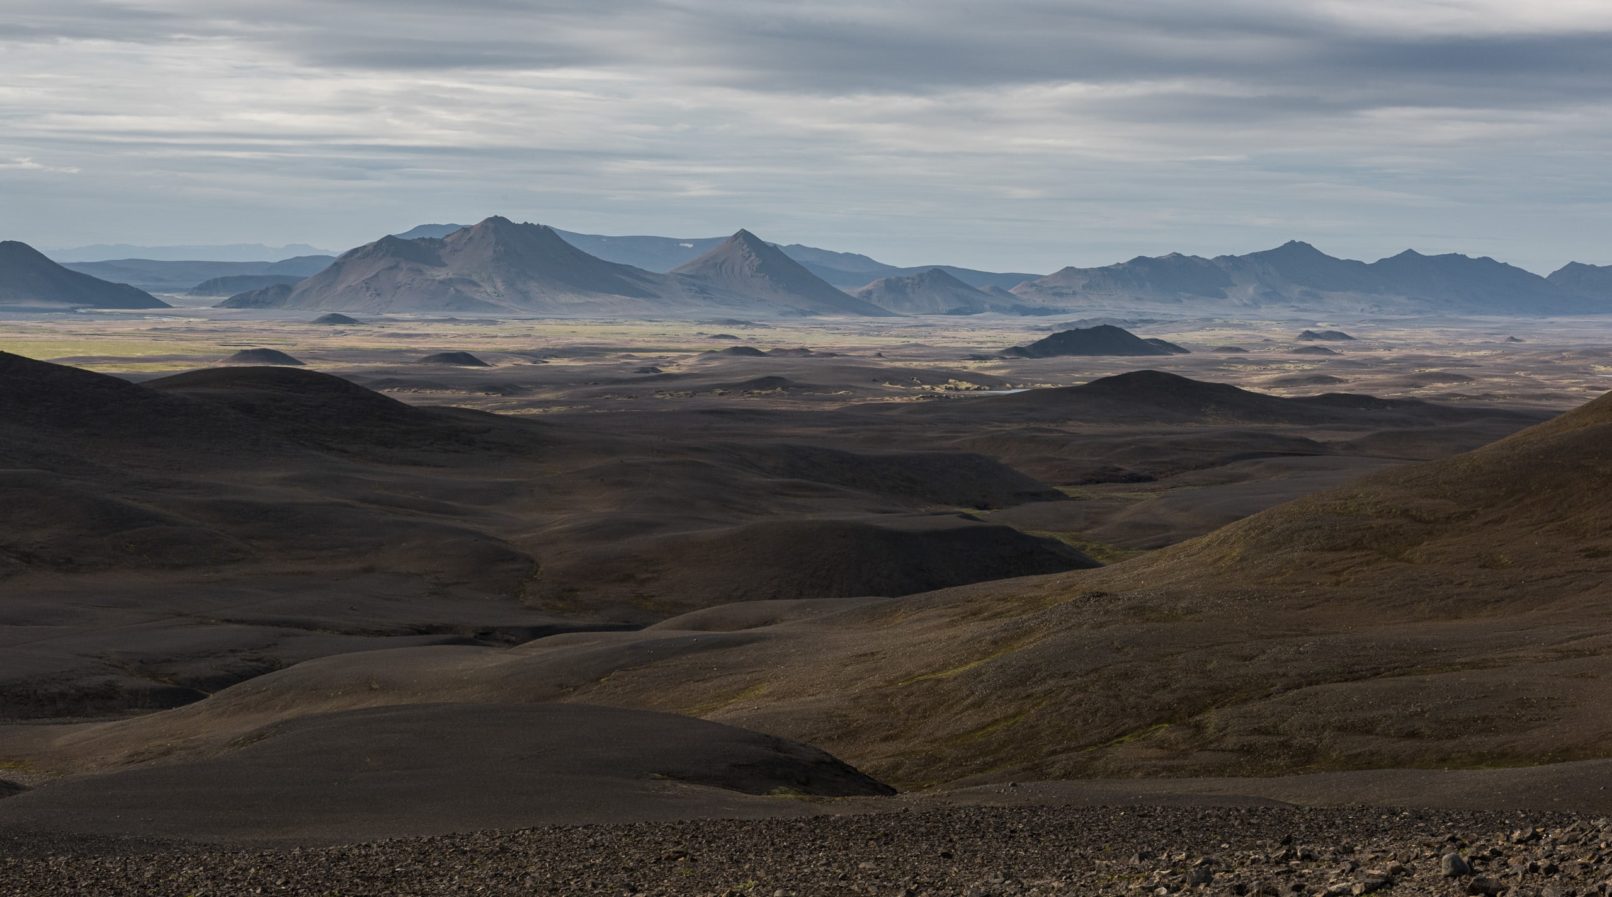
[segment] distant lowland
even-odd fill
[[[1265,251],[1209,258],[1175,253],[1090,268],[1068,267],[1047,275],[985,271],[946,265],[899,267],[861,254],[770,242],[744,229],[729,237],[609,236],[577,233],[495,216],[474,225],[424,224],[334,256],[303,245],[283,247],[290,257],[265,260],[273,247],[83,247],[49,258],[17,242],[0,260],[0,293],[7,309],[162,308],[160,295],[217,296],[224,308],[376,313],[437,311],[568,316],[637,317],[736,314],[759,317],[1104,313],[1131,312],[1244,316],[1287,313],[1540,316],[1600,314],[1612,309],[1612,267],[1573,262],[1545,277],[1488,257],[1406,251],[1371,263],[1333,257],[1299,240]],[[86,258],[97,253],[131,253],[127,258]],[[171,258],[189,248],[195,259]]]

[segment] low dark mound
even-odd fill
[[[635,369],[633,373],[640,374],[649,374],[651,375],[664,373],[663,369],[652,365],[644,366]]]
[[[212,278],[201,282],[187,292],[189,296],[221,296],[226,297],[267,287],[293,285],[303,279],[299,275],[253,274],[251,275],[232,275]]]
[[[238,351],[223,361],[224,364],[239,365],[304,366],[303,362],[281,351],[267,348],[255,348]]]
[[[325,325],[341,325],[346,326],[361,325],[363,322],[344,314],[338,313],[328,313],[314,319],[309,323]]]
[[[1289,399],[1250,391],[1226,384],[1203,382],[1159,371],[1145,370],[1099,379],[1080,386],[1030,390],[1014,394],[964,398],[899,408],[898,413],[951,415],[1019,421],[1084,420],[1106,422],[1320,423],[1325,422],[1404,425],[1482,415],[1411,400],[1388,400],[1349,394],[1329,394]]]
[[[1250,350],[1244,347],[1233,345],[1214,347],[1211,351],[1215,353],[1226,354],[1248,354]]]
[[[751,357],[764,357],[768,354],[761,350],[751,346],[735,346],[724,349],[707,351],[705,354],[709,355],[728,356]]]
[[[191,762],[129,769],[45,786],[0,802],[0,824],[35,830],[212,841],[285,838],[338,840],[532,826],[546,823],[668,818],[767,812],[751,795],[874,796],[893,791],[816,747],[679,715],[574,704],[435,704],[365,709],[299,719],[262,730],[221,756]]]
[[[573,569],[551,569],[546,575],[561,588],[586,585],[589,595],[611,594],[667,612],[744,601],[910,594],[989,580],[1051,573],[1099,566],[1091,558],[1060,542],[1028,535],[1010,527],[983,524],[959,514],[862,520],[813,519],[758,522],[719,530],[627,540],[603,553],[576,560]],[[619,581],[600,580],[600,570],[622,571]]]
[[[1037,358],[1068,356],[1155,356],[1176,354],[1186,351],[1161,341],[1156,342],[1140,338],[1122,328],[1110,325],[1099,325],[1090,328],[1062,331],[1025,346],[1015,346],[1004,351],[1003,355],[1008,357]]]
[[[417,363],[421,364],[468,367],[493,367],[491,365],[469,352],[457,351],[452,351],[432,354],[419,359]]]
[[[1300,374],[1281,377],[1268,381],[1271,386],[1285,387],[1289,388],[1296,387],[1327,386],[1338,385],[1347,382],[1345,379],[1330,375],[1322,374]]]
[[[1312,345],[1292,349],[1290,354],[1329,356],[1335,356],[1341,354],[1334,350],[1321,346]]]
[[[1303,341],[1354,341],[1356,338],[1342,331],[1334,330],[1326,330],[1320,331],[1305,329],[1296,339]]]
[[[766,351],[765,354],[771,357],[811,357],[818,354],[808,348],[801,347],[797,348],[774,348]]]

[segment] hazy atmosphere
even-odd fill
[[[1248,252],[1300,237],[1336,255],[1371,260],[1407,248],[1487,254],[1545,274],[1567,260],[1612,263],[1602,231],[1612,218],[1605,163],[1612,151],[1612,6],[1591,0],[1398,2],[1083,2],[765,3],[710,0],[591,2],[281,2],[6,0],[0,38],[0,226],[50,250],[94,243],[304,243],[338,251],[424,221],[475,221],[493,212],[586,232],[716,236],[745,225],[776,240],[860,251],[902,266],[935,262],[1040,272],[1149,254]]]

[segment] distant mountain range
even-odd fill
[[[719,310],[767,315],[890,314],[825,283],[770,244],[743,230],[667,274],[596,258],[578,248],[544,225],[516,223],[496,215],[472,227],[454,229],[443,236],[387,237],[344,254],[323,271],[291,287],[281,285],[233,296],[221,305],[236,308],[288,308],[376,312],[401,311],[451,311],[596,315],[660,315]],[[434,232],[420,227],[409,233]]]
[[[0,241],[0,309],[40,309],[56,311],[83,308],[106,308],[121,309],[166,308],[167,304],[140,290],[126,284],[112,283],[62,267],[34,249],[20,242]]]
[[[306,244],[292,244],[281,246],[270,246],[262,244],[172,245],[155,246],[124,244],[95,244],[86,246],[50,249],[45,251],[48,256],[59,263],[97,262],[111,260],[194,261],[229,262],[272,262],[299,256],[321,255],[334,257],[337,251],[317,248]]]
[[[1429,256],[1411,250],[1371,263],[1334,258],[1303,242],[1293,241],[1275,249],[1238,256],[1203,257],[1174,254],[1161,257],[1139,257],[1123,263],[1095,268],[1068,268],[1016,286],[1012,292],[1026,303],[1071,309],[1140,308],[1223,313],[1264,309],[1362,313],[1463,314],[1578,314],[1612,312],[1612,284],[1596,290],[1594,276],[1565,277],[1581,285],[1571,289],[1554,280],[1568,268],[1548,279],[1487,257],[1477,258],[1456,254]]]
[[[128,284],[147,291],[163,293],[196,292],[203,283],[229,278],[260,277],[301,279],[318,272],[334,261],[335,255],[312,255],[294,257],[271,262],[257,261],[156,260],[135,258],[108,261],[76,262],[64,263],[64,267],[105,280]],[[211,292],[217,286],[210,284],[206,295],[230,295]]]
[[[1025,273],[1000,273],[941,265],[906,267],[893,266],[856,253],[831,251],[799,244],[777,245],[783,253],[829,284],[844,289],[860,288],[877,279],[921,274],[937,267],[974,288],[997,287],[1005,290],[1038,275]],[[576,247],[599,258],[656,272],[668,272],[705,254],[729,238],[721,237],[681,238],[655,236],[609,236],[578,233],[555,228],[555,233]],[[396,235],[403,238],[443,237],[464,226],[453,224],[425,224]]]
[[[726,310],[757,314],[972,314],[986,312],[1029,314],[1164,312],[1229,315],[1254,313],[1552,315],[1612,312],[1612,267],[1572,263],[1546,277],[1488,258],[1451,254],[1428,256],[1410,250],[1372,263],[1333,257],[1297,240],[1271,250],[1209,258],[1176,253],[1091,268],[1068,267],[1047,276],[988,272],[949,266],[896,267],[859,254],[766,242],[743,230],[728,239],[590,235],[494,218],[475,226],[429,223],[345,253],[339,258],[317,254],[267,261],[142,258],[65,263],[73,272],[151,292],[214,294],[236,287],[262,287],[230,296],[231,307],[297,307],[351,310],[490,310],[505,312],[647,315]],[[161,255],[195,250],[197,256],[281,251],[263,247],[161,247],[105,246],[74,249],[66,256],[124,251]],[[68,299],[35,296],[41,306],[84,301],[85,292],[67,291]]]

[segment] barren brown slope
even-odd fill
[[[15,831],[215,841],[339,841],[567,823],[709,816],[746,817],[807,814],[812,810],[794,796],[887,795],[889,789],[817,749],[687,717],[612,708],[553,705],[452,705],[381,708],[300,719],[268,731],[222,756],[176,765],[155,765],[48,786],[0,802],[0,837]]]
[[[8,509],[0,542],[0,717],[79,716],[170,706],[303,659],[378,647],[452,643],[507,643],[553,631],[644,624],[711,602],[798,594],[809,584],[822,595],[902,591],[1079,566],[1078,554],[1048,540],[977,522],[916,532],[905,520],[963,508],[998,508],[1063,499],[1055,490],[988,458],[958,453],[838,450],[776,439],[715,442],[707,431],[682,434],[670,427],[600,433],[589,419],[557,425],[470,411],[409,406],[328,374],[285,368],[215,368],[135,384],[80,370],[0,354],[0,498]],[[804,565],[757,563],[751,546],[784,558],[795,545],[846,541],[855,549],[801,554]],[[603,555],[623,560],[606,575],[587,561]]]
[[[977,779],[1150,774],[1255,774],[1362,767],[1511,765],[1605,756],[1612,732],[1605,705],[1612,692],[1612,614],[1605,489],[1612,474],[1612,398],[1474,453],[1378,475],[1347,488],[1277,508],[1198,540],[1103,570],[978,585],[901,599],[770,604],[703,611],[638,633],[567,636],[517,648],[330,658],[246,683],[191,707],[110,727],[34,736],[37,745],[5,748],[15,757],[73,765],[120,763],[149,743],[214,744],[275,720],[316,710],[429,700],[567,700],[684,711],[820,745],[880,778],[908,785]],[[356,679],[374,683],[360,694],[339,687]]]

